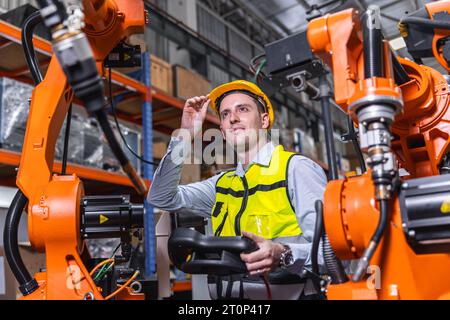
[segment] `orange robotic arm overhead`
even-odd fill
[[[308,26],[307,37],[312,51],[331,67],[334,79],[335,93],[335,100],[346,112],[348,109],[349,100],[353,95],[357,84],[363,74],[363,42],[362,31],[360,25],[359,12],[354,9],[350,9],[334,14],[328,14],[323,17],[312,20]]]
[[[133,34],[140,34],[144,33],[145,24],[147,23],[147,16],[143,1],[117,0],[83,0],[84,11],[85,15],[85,26],[83,30],[89,39],[95,57],[97,61],[101,61],[105,59],[111,50],[121,41],[125,38]]]
[[[416,63],[423,64],[422,58],[427,58],[434,57],[439,63],[448,73],[450,70],[450,44],[447,39],[450,35],[450,0],[444,0],[427,3],[420,9],[414,12],[410,13],[400,21],[398,25],[401,35],[404,39],[410,54]]]

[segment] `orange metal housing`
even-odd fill
[[[144,33],[146,21],[146,15],[143,0],[83,0],[83,4],[85,13],[85,19],[86,25],[84,31],[88,38],[94,53],[95,58],[99,61],[104,60],[111,50],[121,41],[125,38],[133,34]]]
[[[396,97],[402,96],[404,107],[401,113],[397,115],[392,126],[393,137],[392,148],[396,154],[402,167],[408,170],[411,178],[440,174],[438,168],[444,155],[449,152],[450,132],[449,96],[448,85],[443,76],[433,69],[403,59],[399,59],[412,80],[399,87],[394,86],[390,66],[386,64],[387,75],[385,79],[375,78],[364,80],[363,55],[361,24],[355,10],[350,9],[334,14],[325,16],[311,21],[308,27],[308,37],[312,50],[332,68],[333,72],[336,101],[346,112],[353,113],[348,108],[351,103],[371,93]],[[403,231],[398,201],[395,197],[391,202],[391,214],[387,230],[370,264],[379,267],[380,284],[376,286],[362,282],[330,286],[328,293],[329,299],[450,299],[450,277],[448,273],[450,262],[450,254],[438,254],[416,255],[407,243]],[[355,259],[361,257],[375,230],[379,219],[379,212],[376,206],[375,192],[370,172],[363,176],[330,182],[326,189],[324,201],[324,214],[325,228],[333,248],[340,259]],[[389,52],[385,45],[385,62],[389,61]],[[447,0],[443,8],[447,8],[450,4]],[[436,4],[436,8],[442,11],[443,7]]]
[[[81,258],[83,243],[80,236],[80,216],[79,207],[83,191],[83,184],[76,175],[66,176],[52,175],[55,145],[73,95],[66,78],[55,56],[53,56],[44,79],[33,92],[23,149],[17,180],[17,184],[28,199],[29,239],[35,249],[46,254],[46,271],[36,275],[40,288],[24,299],[82,299],[91,295],[96,299],[102,299],[102,295],[95,285]],[[87,8],[87,22],[90,14],[95,14],[95,20],[106,22],[100,25],[97,36],[95,26],[90,31],[91,44],[97,59],[101,60],[125,37],[136,31],[143,30],[145,19],[143,1],[106,0],[102,1],[82,1]],[[119,297],[129,297],[125,289]],[[112,25],[108,30],[104,28],[105,24]]]
[[[392,147],[396,154],[401,166],[407,170],[413,177],[423,177],[439,174],[439,166],[444,156],[449,152],[450,132],[449,90],[447,81],[439,72],[426,66],[422,66],[404,59],[399,59],[412,80],[400,87],[403,94],[404,107],[402,113],[397,116],[392,126],[394,137]]]
[[[403,231],[400,210],[397,198],[393,198],[390,203],[391,212],[388,227],[371,261],[372,271],[371,279],[356,283],[350,282],[340,285],[330,285],[327,295],[329,299],[450,299],[450,278],[448,271],[450,264],[450,254],[430,254],[418,255],[409,247]],[[377,225],[379,213],[374,196],[374,188],[371,178],[370,171],[362,176],[329,182],[324,197],[324,213],[325,229],[330,239],[331,245],[340,259],[356,259],[361,257]]]

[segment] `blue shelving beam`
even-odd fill
[[[145,276],[149,277],[155,274],[156,270],[156,243],[154,217],[154,211],[152,206],[145,200],[145,206],[144,229],[145,235],[144,239],[145,249]],[[152,116],[152,102],[146,99],[142,106],[142,117],[143,151],[143,158],[152,162],[153,156],[153,129],[152,125],[153,121]],[[149,53],[146,52],[142,54],[142,59],[141,80],[147,87],[149,91],[148,97],[151,97],[151,61]],[[143,163],[144,178],[150,180],[153,178],[153,166],[147,163]]]
[[[145,248],[145,276],[146,278],[150,277],[156,273],[156,243],[154,219],[154,211],[152,206],[146,201],[144,203],[145,208],[144,225],[145,238],[144,242]],[[150,102],[145,100],[142,106],[142,128],[143,150],[142,155],[145,160],[153,161],[153,143],[152,110],[152,103],[150,98]],[[149,95],[147,96],[151,98],[151,61],[149,53],[146,52],[142,54],[142,59],[141,70],[130,73],[128,76],[142,82],[148,89]],[[143,177],[151,181],[153,177],[153,166],[146,163],[142,163],[143,173]],[[117,95],[113,99],[115,105],[116,105],[123,100],[127,92]]]

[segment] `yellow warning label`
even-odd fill
[[[105,216],[104,215],[100,215],[100,224],[102,224],[109,220],[110,219]]]
[[[124,54],[124,59],[125,61],[130,59],[132,57],[130,55],[126,54]]]
[[[442,214],[450,213],[450,198],[448,198],[444,200],[442,204],[440,209]]]

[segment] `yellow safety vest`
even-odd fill
[[[290,160],[296,153],[286,152],[280,144],[275,149],[268,167],[254,163],[249,168],[243,178],[239,177],[234,170],[224,173],[218,180],[216,186],[216,200],[211,213],[213,230],[216,236],[232,236],[241,235],[243,231],[250,232],[268,239],[272,239],[280,237],[291,237],[300,236],[302,232],[298,223],[295,212],[290,200],[288,192],[288,165]]]

